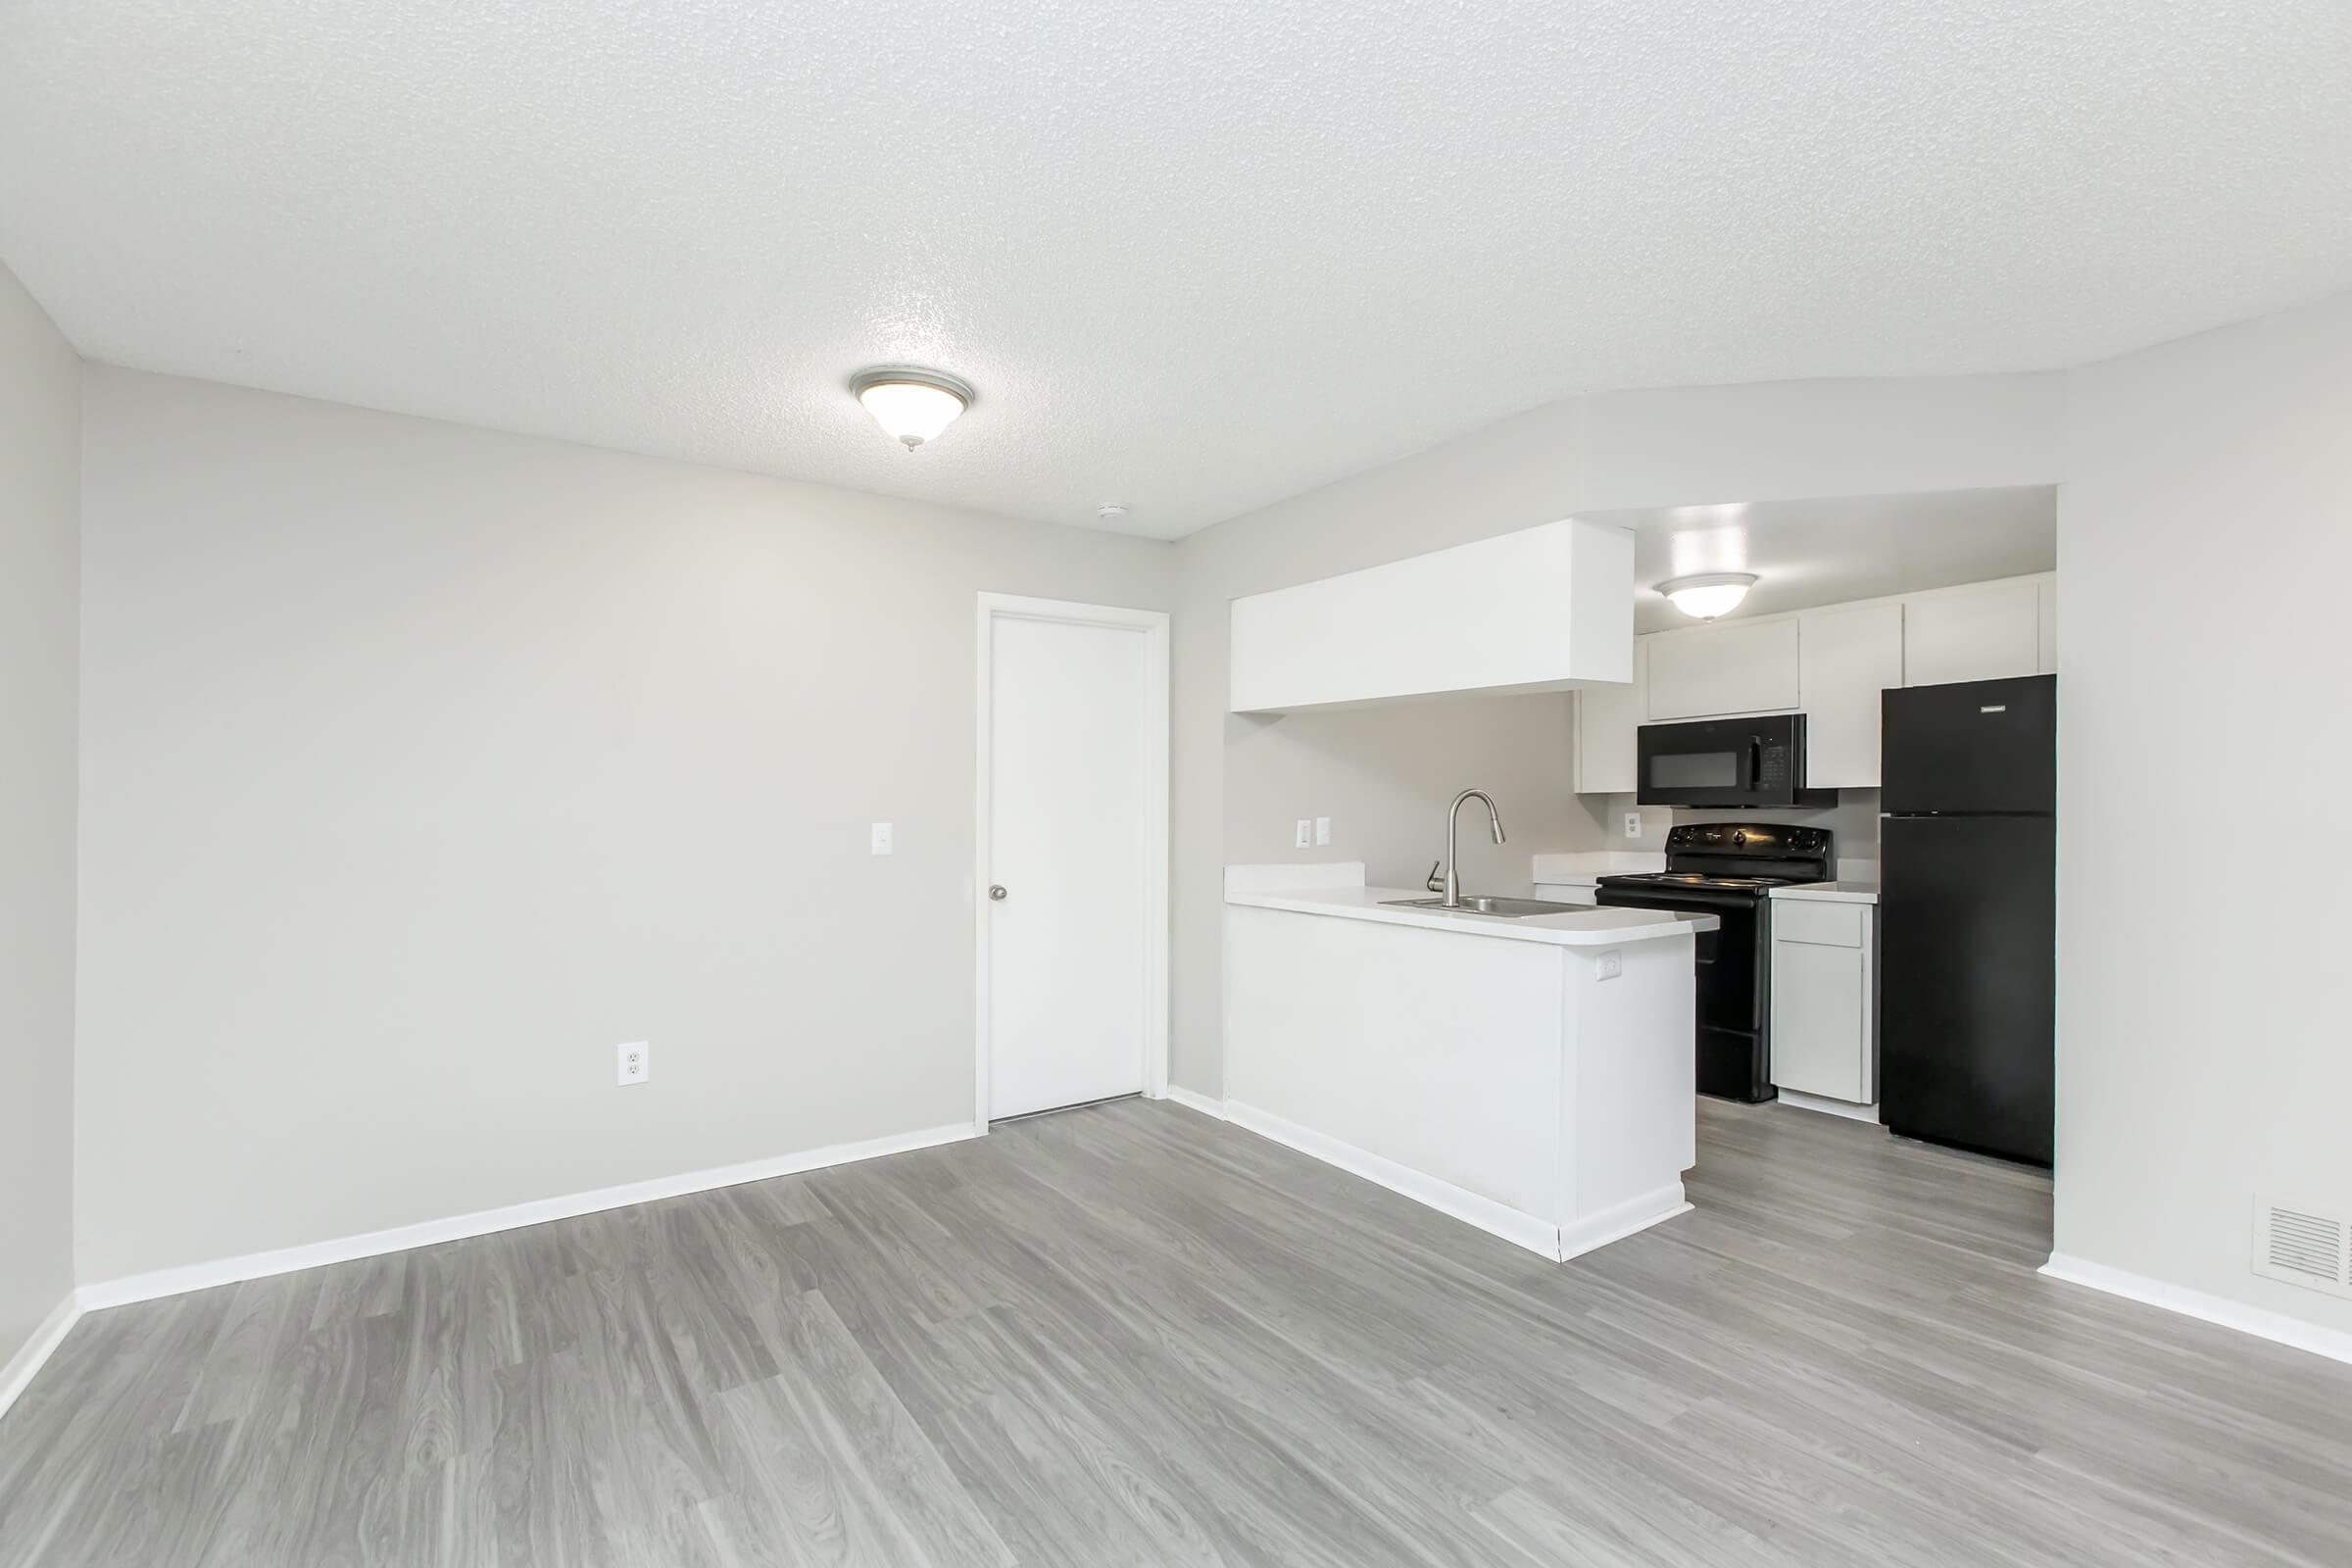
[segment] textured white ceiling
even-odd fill
[[[1731,619],[2055,569],[2056,490],[2048,485],[1926,493],[1592,512],[1580,516],[1636,530],[1637,631],[1647,632],[1696,624],[1654,591],[1656,583],[1679,576],[1729,571],[1754,572],[1759,579]]]
[[[2201,5],[2173,0],[10,0],[0,7],[0,254],[91,358],[1084,524],[1102,500],[1131,502],[1130,530],[1173,536],[1571,392],[1641,385],[2058,368],[2352,285],[2352,4],[2337,0]],[[980,402],[941,442],[909,456],[884,439],[842,388],[859,366],[906,359],[971,379]]]

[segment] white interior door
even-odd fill
[[[1165,617],[1120,612],[1142,623],[1105,624],[1010,612],[986,612],[987,662],[983,867],[986,1117],[996,1119],[1142,1091],[1148,1087],[1148,1051],[1163,1038],[1164,935],[1165,715]]]

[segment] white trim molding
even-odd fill
[[[1692,1210],[1680,1180],[1595,1213],[1578,1223],[1560,1227],[1558,1259],[1568,1260]]]
[[[1353,1174],[1555,1261],[1565,1261],[1690,1210],[1680,1181],[1593,1215],[1568,1229],[1251,1106],[1228,1100],[1223,1105],[1225,1120]]]
[[[1858,1103],[1781,1088],[1777,1093],[1777,1103],[1793,1108],[1841,1117],[1876,1125],[1882,1121],[1878,1102]]]
[[[1169,612],[983,592],[976,595],[976,741],[974,870],[975,1127],[984,1134],[991,1119],[990,914],[992,797],[992,624],[999,617],[1114,628],[1138,632],[1146,639],[1146,689],[1140,716],[1145,732],[1148,791],[1138,850],[1145,859],[1146,943],[1144,1071],[1143,1094],[1148,1098],[1167,1098],[1169,1065],[1170,700]]]
[[[337,1239],[139,1274],[81,1288],[77,1298],[81,1310],[94,1310],[559,1220],[596,1212],[949,1144],[974,1137],[981,1129],[960,1123],[516,1204]]]
[[[1226,1102],[1171,1083],[1167,1088],[1164,1098],[1178,1104],[1219,1120],[1227,1119]]]
[[[2294,1317],[2062,1253],[2053,1253],[2038,1272],[2048,1277],[2177,1313],[2346,1363],[2352,1363],[2352,1333],[2328,1328]]]
[[[28,1385],[81,1316],[85,1308],[78,1293],[69,1293],[34,1331],[32,1335],[0,1369],[0,1414],[4,1414]]]

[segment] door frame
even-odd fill
[[[987,1134],[990,1122],[992,1049],[990,1021],[991,937],[989,887],[992,881],[993,627],[997,619],[1023,619],[1131,630],[1144,637],[1146,699],[1140,720],[1145,728],[1146,801],[1141,832],[1145,870],[1145,1025],[1143,1047],[1143,1093],[1153,1100],[1166,1097],[1169,1071],[1169,947],[1168,908],[1170,831],[1169,770],[1170,719],[1169,612],[987,592],[976,595],[976,738],[974,876],[969,891],[974,910],[975,972],[975,1134]]]

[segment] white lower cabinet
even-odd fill
[[[1875,906],[1777,898],[1771,900],[1771,1065],[1773,1081],[1778,1089],[1865,1106],[1875,1101]]]

